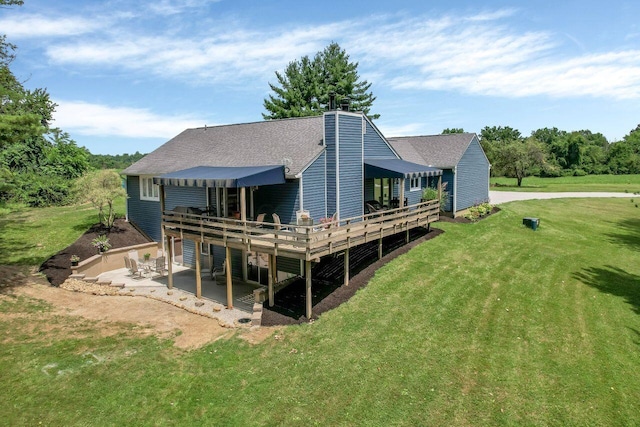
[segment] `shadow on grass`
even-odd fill
[[[633,249],[640,250],[640,218],[631,218],[616,223],[616,228],[621,232],[609,234],[608,235],[612,242],[616,243],[620,243]]]
[[[605,293],[625,298],[626,302],[631,305],[632,309],[635,313],[640,314],[640,276],[629,273],[619,268],[611,266],[606,266],[603,268],[589,268],[585,269],[581,272],[574,274],[574,278]]]

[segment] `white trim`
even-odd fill
[[[416,191],[421,190],[422,187],[421,182],[421,177],[412,177],[411,179],[410,177],[410,182],[409,191]],[[412,185],[414,184],[414,180],[417,180],[418,185],[416,186]]]
[[[125,193],[127,194],[127,198],[125,200],[125,221],[128,222],[129,222],[128,208],[128,199],[129,201],[128,192],[128,179],[129,177],[127,176],[124,181],[125,183]]]
[[[360,206],[362,210],[361,213],[364,214],[365,192],[365,181],[364,150],[365,141],[366,125],[364,119],[364,114],[361,123],[362,128],[361,137],[361,193],[360,191],[361,197]]]
[[[158,184],[153,184],[153,175],[139,175],[139,192],[140,200],[147,201],[159,201],[160,199],[159,193],[160,189]],[[152,186],[149,189],[149,183]],[[152,193],[149,197],[149,191]]]
[[[301,176],[299,179],[299,210],[304,210],[304,198],[303,183],[303,179]]]
[[[457,202],[456,204],[457,194],[457,166],[452,169],[453,175],[453,193],[449,195],[452,197],[452,212],[454,219],[456,215]]]
[[[339,155],[339,115],[340,113],[336,111],[335,130],[335,140],[336,160],[335,158],[336,166],[335,164],[336,170],[336,207],[337,219],[340,219],[340,178]]]

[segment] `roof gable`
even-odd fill
[[[287,177],[298,173],[323,150],[323,116],[308,117],[277,120],[249,123],[187,129],[123,171],[124,175],[158,175],[199,166],[235,167],[244,166],[260,166],[285,164]]]
[[[460,133],[456,134],[449,134],[426,136],[416,136],[387,138],[389,142],[404,160],[448,169],[456,166],[473,140],[477,136],[473,133]]]

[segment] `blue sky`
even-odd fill
[[[602,133],[611,141],[619,140],[640,123],[640,7],[639,1],[451,1],[342,1],[146,0],[134,1],[26,0],[22,7],[0,9],[0,31],[19,47],[12,69],[28,88],[45,87],[58,105],[54,125],[70,133],[79,144],[98,154],[149,152],[188,127],[262,121],[263,100],[269,93],[268,82],[275,82],[275,72],[304,55],[312,56],[334,40],[358,63],[360,76],[372,83],[371,89],[377,98],[372,111],[382,116],[375,122],[386,136],[437,134],[450,126],[477,133],[485,126],[511,126],[526,135],[541,127],[557,127],[567,131],[585,129]]]

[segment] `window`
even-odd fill
[[[410,191],[414,191],[422,189],[421,188],[421,178],[419,177],[414,177],[410,179]]]
[[[140,199],[142,200],[155,201],[159,201],[159,186],[153,183],[153,177],[149,176],[140,176]]]

